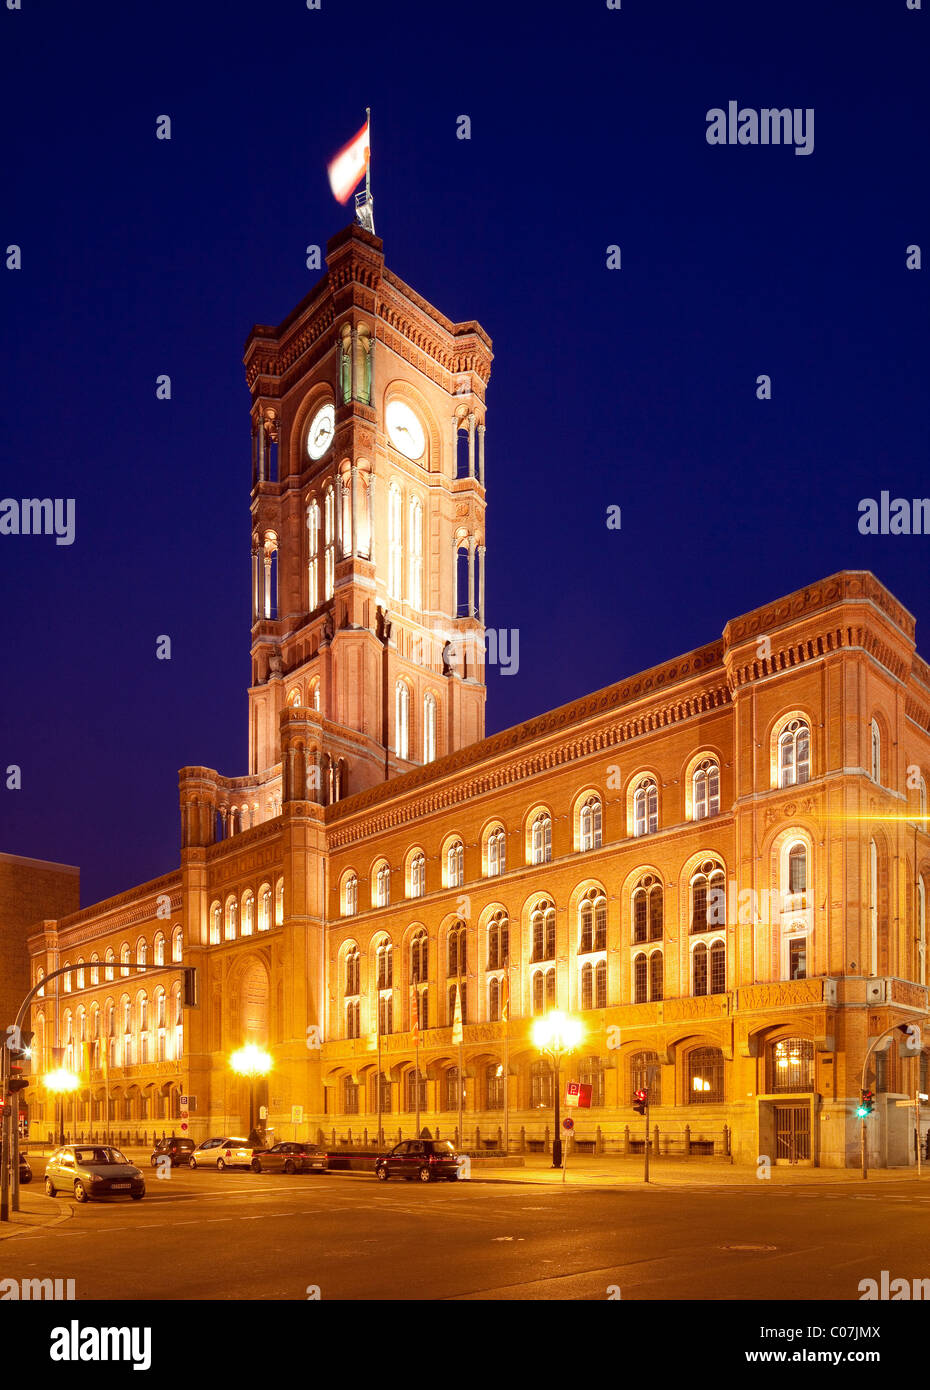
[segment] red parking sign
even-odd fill
[[[590,1108],[592,1097],[592,1084],[569,1081],[566,1085],[565,1102],[567,1107]]]

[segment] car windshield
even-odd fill
[[[92,1164],[103,1165],[124,1164],[128,1162],[124,1155],[116,1148],[108,1147],[96,1147],[92,1148],[80,1148],[75,1151],[75,1161],[80,1164]]]

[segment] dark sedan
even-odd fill
[[[296,1141],[279,1143],[267,1150],[256,1152],[252,1160],[251,1167],[254,1172],[282,1172],[290,1174],[314,1171],[325,1172],[328,1166],[326,1153],[316,1145]]]
[[[399,1143],[388,1154],[378,1158],[375,1169],[377,1179],[384,1182],[394,1175],[409,1180],[417,1179],[423,1182],[442,1179],[456,1181],[459,1175],[459,1159],[450,1141],[430,1140],[411,1140]]]
[[[195,1145],[193,1139],[172,1137],[163,1139],[156,1142],[150,1160],[152,1168],[158,1166],[159,1159],[165,1157],[170,1158],[170,1166],[189,1165],[191,1156],[195,1149]]]

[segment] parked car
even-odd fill
[[[231,1166],[250,1167],[257,1147],[243,1137],[223,1137],[207,1139],[197,1146],[190,1155],[189,1167],[193,1170],[199,1167],[213,1166],[219,1171]]]
[[[410,1140],[399,1143],[388,1154],[377,1158],[375,1169],[376,1178],[383,1182],[395,1175],[412,1181],[415,1177],[424,1183],[435,1179],[457,1180],[459,1171],[459,1159],[450,1141],[432,1140]]]
[[[156,1141],[151,1157],[151,1167],[157,1167],[158,1159],[166,1155],[170,1157],[172,1167],[190,1163],[191,1156],[196,1148],[194,1142],[191,1138],[177,1137],[170,1137]]]
[[[71,1191],[78,1202],[115,1194],[128,1195],[134,1200],[140,1200],[145,1194],[145,1182],[141,1170],[127,1160],[120,1150],[108,1145],[67,1144],[55,1151],[47,1162],[45,1173],[45,1192],[50,1197],[55,1197],[59,1192]]]
[[[297,1141],[277,1143],[269,1149],[256,1152],[251,1163],[253,1172],[283,1172],[289,1174],[315,1171],[326,1172],[328,1166],[326,1152],[316,1145]]]
[[[33,1173],[25,1152],[19,1151],[19,1181],[20,1185],[28,1184],[32,1181]]]

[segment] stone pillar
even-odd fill
[[[483,544],[478,547],[478,582],[479,589],[478,608],[478,614],[479,620],[483,625],[485,621],[485,557],[486,549]]]
[[[483,487],[485,484],[485,425],[482,423],[477,426],[478,444],[478,479]]]
[[[265,428],[264,427],[264,415],[260,412],[258,424],[258,475],[259,481],[264,481],[266,476]]]
[[[357,552],[357,476],[358,472],[357,464],[353,463],[351,467],[350,483],[351,487],[350,503],[351,507],[351,553],[354,558]]]
[[[475,477],[475,418],[474,413],[469,413],[468,418],[468,475],[471,479]]]
[[[259,570],[258,553],[257,549],[252,549],[252,618],[253,622],[257,621],[261,614],[259,587]]]

